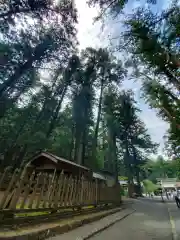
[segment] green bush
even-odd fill
[[[151,181],[149,180],[144,180],[143,183],[143,188],[145,193],[148,193],[156,191],[158,188],[158,186]]]

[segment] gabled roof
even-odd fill
[[[106,179],[104,175],[99,173],[93,172],[93,178],[99,179],[102,180],[106,180]]]
[[[32,162],[41,157],[49,158],[47,159],[51,160],[53,163],[57,164],[61,162],[63,162],[67,164],[72,165],[72,166],[80,168],[87,171],[90,171],[90,169],[86,167],[73,162],[68,160],[61,157],[59,157],[51,153],[47,152],[42,152],[36,155],[28,162],[27,166],[34,163]]]
[[[100,169],[98,172],[102,174],[108,175],[112,177],[115,177],[113,173],[111,171],[104,169]]]

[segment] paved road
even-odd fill
[[[119,239],[126,240],[131,240],[135,239],[142,240],[173,240],[172,230],[173,223],[177,229],[179,224],[179,231],[180,229],[180,213],[173,202],[166,204],[161,203],[158,199],[154,200],[148,199],[141,199],[134,202],[133,207],[137,210],[133,214],[104,231],[89,239],[92,240],[121,240]],[[172,218],[170,222],[169,212],[172,212]],[[179,237],[175,240],[180,239]],[[168,210],[169,206],[169,211]]]
[[[175,203],[173,202],[175,201],[168,201],[167,204],[168,209],[170,217],[171,227],[172,225],[172,231],[174,235],[174,239],[177,240],[179,240],[180,238],[180,209],[178,209]]]

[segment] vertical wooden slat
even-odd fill
[[[49,176],[49,180],[47,192],[46,199],[46,207],[49,208],[51,194],[52,188],[52,183],[54,179],[54,176],[50,174]]]
[[[63,177],[64,175],[63,170],[59,176],[59,177],[57,181],[57,192],[55,196],[55,200],[54,205],[55,208],[58,208],[59,204],[60,196],[61,196],[63,181]]]
[[[98,193],[98,182],[96,178],[95,181],[95,203],[97,206],[98,203],[98,199],[99,201],[98,196],[99,198]]]
[[[93,186],[93,204],[96,204],[96,183],[94,181]]]
[[[80,199],[81,191],[81,187],[80,183],[81,185],[81,180],[82,179],[78,178],[77,183],[77,188],[75,200],[75,204],[78,205],[80,204]]]
[[[93,182],[91,180],[90,185],[90,203],[93,204]]]
[[[64,206],[65,193],[66,189],[67,181],[67,176],[64,176],[63,185],[63,186],[60,199],[60,206]]]
[[[48,181],[48,175],[46,172],[44,175],[44,182],[42,188],[40,199],[39,206],[37,206],[43,208],[44,204],[45,196],[46,196],[46,192]]]
[[[45,173],[41,175],[41,179],[40,179],[42,182],[42,184],[39,195],[37,198],[35,205],[35,207],[37,210],[40,206],[41,201],[43,197],[45,187],[47,179],[47,173],[46,175]]]
[[[50,207],[53,208],[54,206],[55,199],[57,190],[58,177],[57,174],[54,178],[52,185],[52,188],[50,200]]]
[[[52,179],[52,175],[50,174],[49,174],[47,176],[47,183],[45,187],[46,193],[44,197],[43,198],[43,202],[42,206],[43,208],[47,208],[48,203],[49,199],[49,193],[51,186]]]
[[[93,182],[89,183],[91,184],[91,193],[90,197],[91,201],[91,204],[93,204]]]
[[[10,169],[12,168],[8,167],[4,170],[4,171],[0,179],[0,190],[2,187],[5,179],[8,178],[9,173],[8,175],[9,172],[10,174]]]
[[[92,198],[92,185],[90,180],[88,186],[89,184],[88,188],[89,188],[88,200],[89,198],[88,203],[91,204],[92,200],[91,201]]]
[[[15,184],[18,177],[18,174],[19,172],[17,168],[14,172],[14,173],[8,186],[6,190],[7,191],[5,191],[0,203],[0,209],[2,209],[6,207],[8,200],[9,202],[9,197],[7,196],[11,195],[12,192],[13,194],[12,186],[13,188],[14,182]]]
[[[33,191],[30,197],[30,200],[28,204],[28,208],[34,208],[33,203],[34,205],[34,200],[36,199],[36,195],[39,184],[40,178],[42,173],[39,173],[37,176],[36,180],[35,181],[35,185],[33,189]]]
[[[86,203],[89,204],[89,192],[90,190],[89,185],[89,181],[87,181],[87,196]]]
[[[66,189],[64,201],[64,206],[68,206],[69,204],[68,200],[70,189],[70,184],[72,177],[72,176],[68,177],[67,180]]]
[[[84,206],[86,204],[87,194],[87,182],[88,181],[84,180],[84,188],[83,201]]]
[[[74,187],[72,195],[72,205],[76,205],[76,201],[77,189],[77,184],[78,182],[77,177],[75,177],[74,182]]]
[[[84,176],[82,176],[81,179],[81,186],[80,190],[81,188],[80,199],[80,204],[82,205],[83,204],[84,190]]]
[[[75,189],[74,190],[75,185],[75,181],[72,177],[70,187],[69,201],[69,205],[72,206],[73,204],[73,193]]]
[[[54,169],[54,174],[53,172],[52,180],[49,187],[50,187],[48,191],[48,195],[49,193],[48,198],[47,200],[49,201],[47,201],[48,209],[51,205],[51,200],[53,192],[53,187],[56,176],[56,169]]]
[[[17,182],[14,190],[13,193],[12,197],[9,203],[9,209],[16,209],[16,206],[20,198],[22,192],[24,188],[25,180],[25,176],[20,173],[19,174],[20,178]]]
[[[20,205],[20,209],[23,209],[27,200],[28,199],[31,188],[32,183],[34,179],[35,174],[35,170],[31,175],[28,182],[27,183],[25,188],[24,193],[22,197],[22,200]]]
[[[90,202],[92,205],[93,201],[93,182],[91,180],[90,185]]]
[[[89,191],[88,193],[89,189],[89,183],[87,179],[86,181],[86,195],[85,204],[88,204],[88,199]]]

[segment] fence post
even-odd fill
[[[82,176],[81,179],[81,191],[80,202],[81,206],[83,202],[84,190],[84,176]]]
[[[78,185],[78,181],[77,177],[75,177],[74,182],[74,190],[72,194],[72,205],[75,205],[76,203],[76,198]]]
[[[69,194],[69,198],[68,202],[69,200],[69,205],[72,206],[72,199],[73,195],[74,187],[75,182],[72,176],[71,175],[70,188]]]
[[[33,182],[35,176],[35,172],[34,170],[30,177],[28,182],[27,183],[26,187],[25,188],[21,204],[20,205],[20,209],[23,208],[24,208],[26,201],[28,198],[30,192],[31,186]]]
[[[97,207],[98,203],[98,199],[99,201],[98,196],[98,182],[96,178],[95,181],[95,207]]]
[[[11,168],[12,167],[7,167],[3,173],[0,179],[0,190],[3,184],[4,179],[5,181],[6,176],[8,176],[8,172],[10,172]]]
[[[94,193],[93,192],[94,184],[91,180],[89,183],[90,192],[90,196],[89,194],[90,198],[90,204],[94,204],[94,197],[93,199],[94,195],[93,197]]]
[[[52,181],[51,180],[48,192],[48,208],[51,203],[50,202],[51,196],[53,189],[54,182],[56,175],[56,169],[55,169],[53,174]]]
[[[65,206],[64,200],[65,198],[65,193],[67,182],[67,176],[64,176],[64,178],[62,190],[61,194],[60,203],[61,205]]]
[[[57,208],[59,207],[59,203],[62,191],[63,183],[63,179],[64,175],[63,171],[62,171],[59,176],[57,183],[57,192],[55,200],[55,206],[54,204],[55,208]]]
[[[72,183],[71,178],[72,180],[72,174],[69,178],[68,176],[67,183],[66,187],[67,185],[66,190],[66,191],[64,199],[64,205],[67,206],[69,205],[69,201],[68,203],[69,199],[70,187]]]
[[[47,185],[45,187],[46,193],[44,197],[43,198],[43,202],[42,206],[43,208],[47,208],[47,204],[49,207],[49,193],[52,179],[51,176],[52,178],[51,174],[48,174],[47,177]]]
[[[44,191],[47,179],[47,174],[46,173],[42,173],[41,179],[39,179],[43,182],[41,183],[40,181],[40,185],[42,185],[40,190],[39,195],[37,198],[36,205],[35,203],[35,208],[39,208],[42,200],[43,198]]]
[[[58,175],[55,175],[54,178],[52,186],[51,194],[50,199],[50,207],[53,208],[54,206],[56,194],[57,188],[56,190],[58,181]]]
[[[28,208],[33,208],[34,199],[36,198],[36,193],[38,188],[39,182],[41,175],[41,174],[40,172],[37,176],[36,181],[35,179],[35,184],[32,194],[30,198],[30,200],[28,204]]]
[[[5,192],[4,191],[4,195],[2,199],[1,200],[0,205],[0,209],[2,209],[6,208],[7,204],[10,200],[12,196],[14,191],[13,192],[14,188],[12,191],[13,184],[17,181],[17,175],[19,172],[17,168],[14,172],[14,173],[8,186]],[[9,199],[9,194],[11,195]]]

